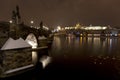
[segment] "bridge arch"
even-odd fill
[[[30,34],[26,35],[25,39],[24,37],[25,41],[27,41],[32,47],[33,48],[37,48],[39,44],[38,41],[39,43],[38,38],[34,33],[28,33]]]

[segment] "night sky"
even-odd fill
[[[72,26],[76,24],[76,23],[80,23],[84,25],[91,25],[89,24],[96,25],[104,25],[119,26],[120,28],[120,0],[0,0],[0,21],[8,21],[11,19],[12,11],[14,10],[16,5],[19,5],[20,11],[20,13],[25,24],[29,24],[32,19],[35,23],[34,24],[38,26],[41,20],[44,24],[48,26],[55,27],[59,26],[57,25],[64,26]]]

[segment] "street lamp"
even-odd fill
[[[30,21],[31,24],[35,23],[33,22],[35,21]]]
[[[13,21],[11,20],[8,22],[13,23]]]
[[[32,28],[33,26],[34,21],[30,21],[31,25]]]

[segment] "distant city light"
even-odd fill
[[[83,29],[88,30],[103,30],[107,29],[107,27],[95,26],[89,26],[91,27],[86,27]]]
[[[107,29],[107,27],[103,27],[103,29]]]
[[[57,27],[58,31],[61,30],[61,27],[59,26]]]
[[[91,26],[93,25],[88,26],[84,26],[76,25],[77,26],[69,27],[65,27],[65,30],[73,29],[77,29],[90,30],[104,30],[108,28],[105,26]]]

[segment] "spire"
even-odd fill
[[[17,4],[16,9],[16,18],[17,22],[16,20],[17,24],[19,24],[21,23],[21,18],[19,10],[19,6]]]
[[[16,14],[18,18],[18,19],[22,19],[21,18],[19,11],[19,6],[17,4],[16,9]]]
[[[40,28],[43,29],[43,22],[41,20],[40,24]]]

